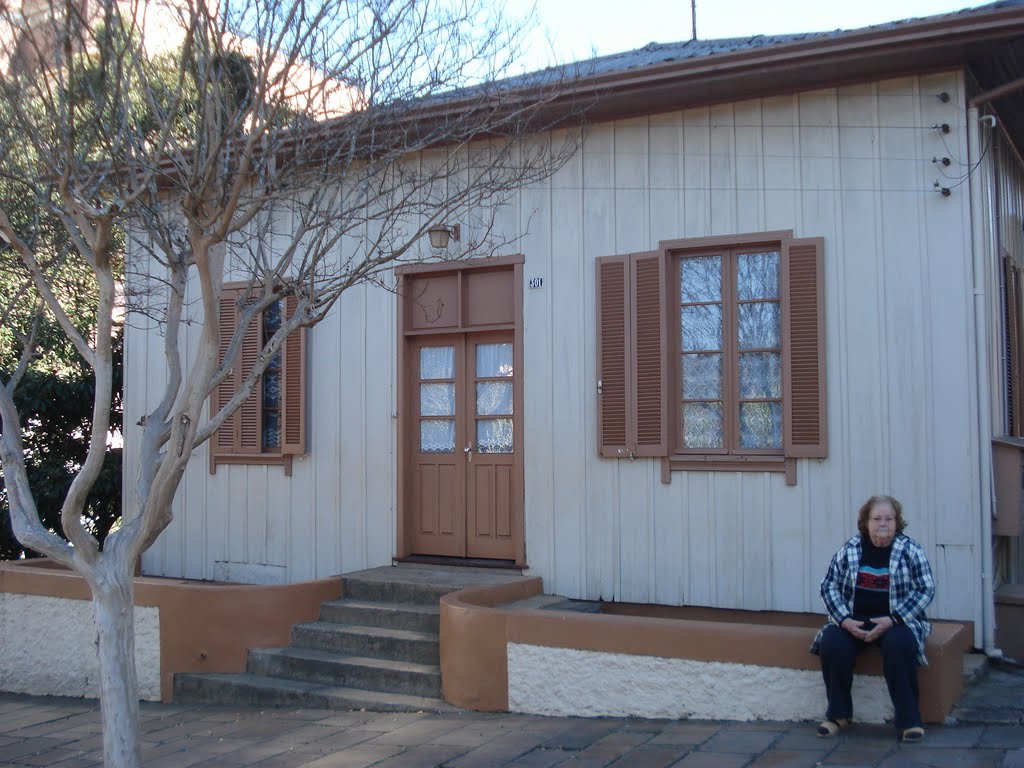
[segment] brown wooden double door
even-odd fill
[[[409,418],[404,419],[409,450],[406,468],[406,509],[407,541],[411,554],[516,560],[521,526],[521,436],[517,434],[515,404],[519,399],[513,330],[469,333],[453,333],[408,339],[406,362],[409,386]]]

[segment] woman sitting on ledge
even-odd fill
[[[828,738],[851,725],[853,709],[851,692],[856,656],[870,644],[877,644],[883,657],[883,672],[894,709],[894,722],[902,742],[920,742],[925,736],[919,709],[917,666],[927,664],[923,645],[931,629],[924,611],[934,596],[935,587],[930,566],[921,545],[902,533],[906,525],[902,515],[902,505],[891,496],[871,496],[858,511],[858,533],[834,555],[819,590],[830,621],[817,635],[811,650],[819,655],[827,697],[826,719],[817,727],[817,735]]]

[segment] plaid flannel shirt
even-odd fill
[[[924,645],[931,628],[924,611],[934,597],[935,585],[930,566],[922,548],[917,542],[903,534],[899,534],[893,539],[890,560],[889,612],[911,629],[918,643],[918,664],[927,666]],[[817,654],[822,634],[829,624],[841,625],[842,621],[852,616],[855,588],[862,553],[861,538],[860,533],[845,543],[833,557],[826,574],[820,585],[820,594],[830,621],[818,633],[810,650]]]

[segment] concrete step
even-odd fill
[[[436,698],[441,698],[441,678],[439,666],[393,660],[341,655],[317,649],[288,647],[276,649],[252,649],[249,653],[247,671],[252,674],[331,686],[340,686]]]
[[[368,578],[356,576],[343,576],[342,581],[342,595],[346,598],[358,601],[423,605],[437,607],[440,597],[458,589],[457,586],[409,580]]]
[[[294,626],[292,630],[291,647],[319,649],[339,654],[388,659],[432,665],[440,665],[438,633],[428,633],[382,627],[349,625],[318,621]]]
[[[386,712],[456,712],[461,711],[437,698],[370,691],[340,686],[331,686],[256,675],[246,674],[179,674],[175,676],[174,701],[183,703],[318,708],[342,710],[364,710]]]
[[[425,605],[413,603],[385,603],[364,601],[344,598],[323,603],[321,608],[320,620],[326,622],[390,628],[437,634],[439,630],[439,608],[437,604]]]

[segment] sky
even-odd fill
[[[691,0],[505,0],[506,12],[519,16],[527,15],[535,3],[537,23],[528,39],[529,52],[522,64],[524,70],[539,69],[549,64],[589,58],[595,50],[599,56],[638,48],[650,42],[670,42],[690,39],[692,35]],[[849,29],[901,19],[933,15],[986,4],[970,0],[697,0],[697,36],[702,39]]]

